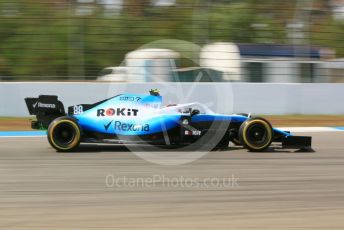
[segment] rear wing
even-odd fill
[[[58,117],[64,116],[65,114],[64,106],[62,102],[58,100],[58,96],[48,95],[41,95],[37,98],[25,98],[25,101],[30,115],[35,115],[37,119],[37,121],[32,121],[31,126],[34,129],[47,129],[49,125],[52,121]]]

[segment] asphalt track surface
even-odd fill
[[[48,144],[45,138],[40,137],[30,138],[0,138],[0,229],[164,229],[326,229],[344,229],[344,132],[312,133],[315,152],[298,152],[276,149],[266,153],[250,153],[242,149],[232,147],[225,151],[212,151],[202,158],[189,164],[173,166],[162,166],[145,161],[122,147],[99,147],[83,148],[77,153],[56,153]],[[222,187],[217,184],[201,184],[185,183],[191,178],[202,180],[206,178],[232,178],[232,186]],[[147,180],[136,186],[126,182],[130,178],[143,178]],[[166,183],[151,182],[153,176],[163,176],[171,181]],[[173,178],[179,178],[179,182],[172,183]],[[111,182],[118,178],[116,186]],[[106,178],[111,179],[106,185]],[[183,185],[181,177],[185,179]]]

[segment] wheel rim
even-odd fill
[[[252,124],[247,130],[247,138],[249,142],[253,145],[258,147],[263,146],[267,143],[268,139],[268,133],[264,125],[259,123],[255,124]]]
[[[72,144],[75,139],[76,135],[76,131],[74,127],[71,124],[67,123],[61,123],[55,127],[52,133],[52,137],[54,141],[56,144],[57,145],[61,147],[68,147]]]

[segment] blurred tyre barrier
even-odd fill
[[[168,94],[164,99],[164,104],[173,103],[182,103],[211,101],[212,96],[217,100],[207,89],[214,86],[223,97],[233,97],[233,105],[226,105],[225,99],[222,108],[213,109],[211,104],[207,105],[216,112],[223,113],[230,112],[232,107],[235,113],[272,114],[278,115],[287,114],[344,114],[344,108],[343,104],[344,94],[344,84],[338,83],[209,83],[205,82],[199,83],[179,83],[169,83],[168,86],[175,84],[175,95]],[[110,88],[110,93],[114,96],[125,92],[145,94],[151,89],[159,89],[163,97],[166,83],[120,83],[98,82],[2,82],[0,85],[0,116],[29,117],[24,100],[25,97],[31,97],[45,94],[58,95],[60,100],[67,106],[82,103],[93,103],[108,97]],[[192,88],[193,94],[189,97],[188,101],[182,101],[181,97],[177,97],[178,94],[187,93]],[[232,95],[227,95],[229,87]]]

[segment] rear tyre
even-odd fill
[[[57,151],[64,152],[73,151],[79,146],[81,138],[81,131],[79,126],[75,120],[68,117],[61,117],[56,119],[49,125],[48,130],[48,140],[51,146],[57,150]]]
[[[260,152],[266,150],[270,145],[273,139],[273,132],[271,124],[266,120],[265,119],[256,117],[257,118],[253,118],[249,119],[243,123],[240,127],[239,132],[239,139],[243,146],[249,150],[250,151],[256,152]]]

